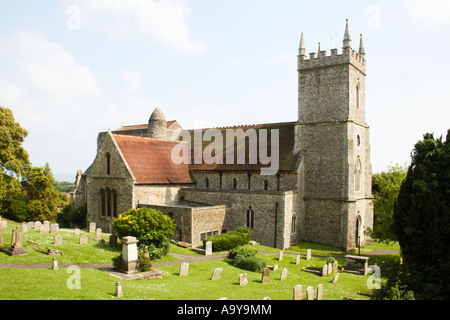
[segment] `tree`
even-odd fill
[[[432,133],[424,135],[424,139],[416,144],[412,152],[412,163],[408,170],[407,176],[400,190],[394,211],[394,226],[401,248],[403,259],[404,272],[408,275],[406,285],[413,290],[417,299],[450,299],[450,158],[450,129],[444,143],[441,138],[435,139]]]
[[[398,165],[389,166],[387,172],[377,173],[373,175],[372,183],[374,212],[374,228],[371,235],[373,239],[387,242],[392,241],[397,241],[397,237],[393,226],[394,224],[393,216],[395,203],[402,183],[406,177],[407,171],[407,166],[402,166]]]

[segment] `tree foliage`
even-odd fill
[[[424,139],[416,144],[412,153],[412,163],[408,170],[407,176],[400,190],[394,211],[394,226],[401,248],[403,257],[404,271],[409,274],[407,284],[414,292],[417,299],[450,299],[450,167],[450,129],[444,143],[441,138],[435,139],[432,133],[424,135]]]

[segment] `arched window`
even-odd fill
[[[111,157],[109,153],[107,153],[106,156],[106,174],[109,176],[111,172],[110,173],[111,165]]]
[[[264,180],[264,190],[268,190],[269,188],[268,180]]]
[[[100,189],[100,218],[106,218],[106,194],[104,189]]]
[[[205,187],[208,188],[209,188],[209,179],[210,178],[206,177],[205,182]]]
[[[361,191],[361,183],[362,169],[361,162],[359,158],[359,156],[355,167],[355,191]]]
[[[247,210],[247,227],[250,228],[254,228],[254,226],[255,214],[253,209],[251,205]]]
[[[117,192],[114,188],[111,192],[112,197],[112,216],[113,218],[117,218],[118,216],[118,197]]]
[[[357,214],[355,233],[355,243],[356,247],[359,247],[361,243],[362,237],[362,221],[359,210]]]
[[[233,189],[237,189],[237,180],[235,177],[233,180]]]
[[[360,106],[360,85],[359,83],[356,87],[356,106],[358,110]]]
[[[294,234],[296,233],[296,220],[297,218],[295,214],[294,214],[292,218],[291,229],[291,233]]]
[[[112,216],[111,195],[111,191],[109,187],[105,189],[106,195],[106,217],[110,217]]]

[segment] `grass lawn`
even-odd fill
[[[325,277],[302,271],[301,267],[312,266],[321,267],[326,261],[326,257],[313,257],[309,262],[302,256],[301,265],[295,265],[295,256],[285,254],[283,261],[278,261],[278,254],[258,254],[270,265],[278,264],[279,269],[270,273],[270,282],[261,285],[261,273],[251,272],[239,269],[222,260],[216,260],[190,263],[188,277],[179,277],[179,265],[160,267],[156,268],[164,272],[162,279],[125,281],[114,277],[99,269],[79,269],[80,289],[69,289],[68,284],[75,275],[64,268],[53,270],[49,268],[0,268],[0,300],[144,300],[215,300],[225,296],[230,300],[260,300],[267,296],[274,300],[292,300],[294,287],[299,284],[303,286],[303,299],[306,299],[306,288],[311,285],[316,292],[318,284],[324,284],[323,300],[340,300],[345,297],[363,299],[368,298],[357,294],[358,291],[370,292],[366,284],[369,276],[355,275],[341,272],[339,280],[336,284],[332,284],[333,274]],[[90,240],[88,245],[78,245],[79,236],[74,235],[72,229],[61,229],[60,233],[63,237],[63,245],[57,246],[53,245],[54,234],[41,234],[32,229],[24,235],[24,243],[29,240],[42,244],[44,248],[56,248],[65,254],[57,259],[60,264],[80,265],[85,264],[111,264],[111,258],[120,252],[120,248],[99,248],[96,241]],[[0,263],[28,264],[39,263],[51,264],[51,257],[27,248],[28,255],[23,257],[11,257],[0,252]],[[340,250],[330,247],[315,247],[312,255],[326,256]],[[4,230],[4,249],[9,247],[13,224],[9,223],[7,230]],[[171,251],[177,253],[202,256],[188,249],[171,246]],[[124,295],[121,299],[114,296],[115,283],[122,282]],[[214,268],[223,268],[220,280],[216,281],[210,280]],[[247,286],[239,286],[239,276],[242,272],[248,274],[249,282]],[[292,252],[301,252],[311,245],[303,243],[288,249]],[[288,269],[287,281],[279,281],[283,267]],[[273,248],[256,246],[258,250],[275,252],[280,251]],[[338,260],[340,268],[344,261]],[[378,257],[379,264],[384,257]],[[110,235],[104,235],[105,240]]]

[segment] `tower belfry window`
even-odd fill
[[[356,87],[356,106],[358,110],[360,106],[360,86],[359,83]]]
[[[107,153],[106,156],[106,174],[109,176],[111,172],[111,157],[109,153]]]
[[[362,169],[361,162],[359,158],[359,156],[355,167],[355,191],[361,191],[361,183]]]

